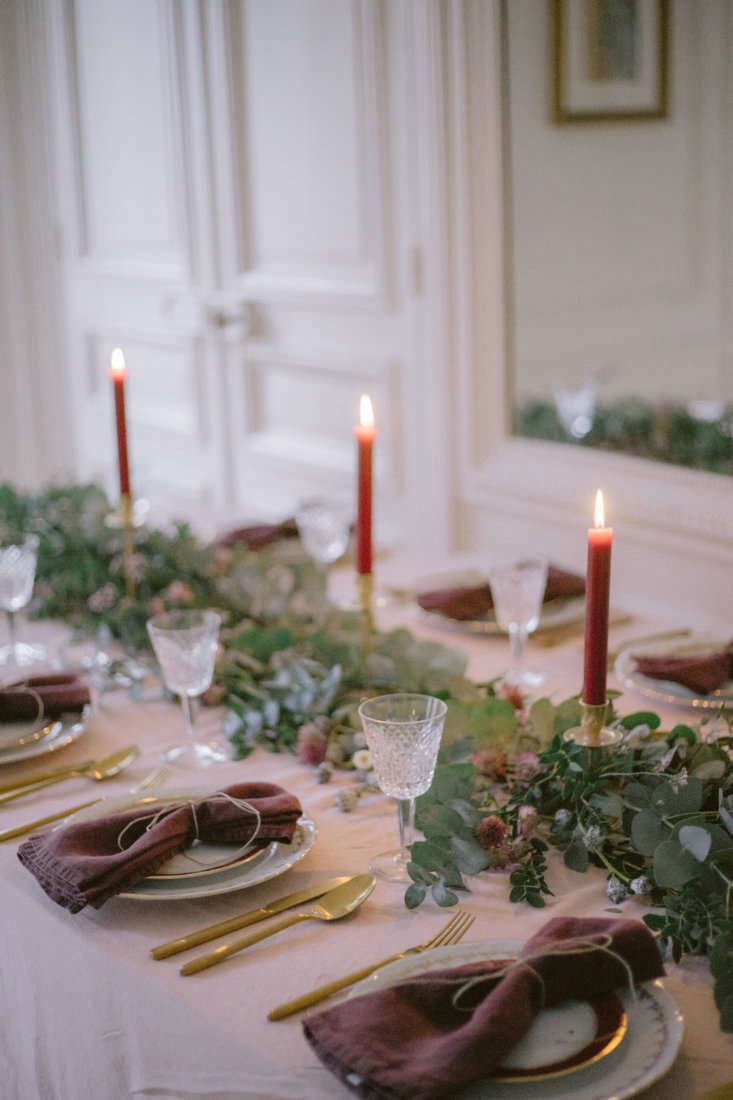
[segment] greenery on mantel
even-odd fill
[[[624,453],[648,459],[721,474],[733,475],[733,405],[728,405],[719,416],[707,420],[695,416],[684,406],[670,403],[652,404],[637,398],[625,398],[606,404],[597,404],[586,433],[580,438],[575,437],[562,422],[553,402],[540,399],[527,399],[514,411],[514,432],[522,436]]]
[[[643,918],[677,962],[684,953],[706,955],[715,983],[714,992],[722,1029],[733,1032],[733,727],[723,715],[712,716],[695,729],[683,723],[663,733],[657,714],[642,712],[614,719],[623,736],[618,745],[595,754],[561,736],[580,719],[578,699],[569,699],[557,706],[544,699],[535,702],[508,740],[510,722],[505,711],[478,723],[476,707],[465,713],[470,734],[448,732],[432,788],[417,801],[417,825],[426,838],[412,845],[409,871],[413,881],[404,898],[408,907],[419,906],[430,890],[440,906],[457,904],[457,890],[467,889],[464,877],[498,869],[507,872],[510,900],[541,908],[551,891],[545,878],[548,848],[559,849],[568,868],[581,873],[594,866],[607,872],[607,895],[614,909],[636,898],[653,910]]]
[[[40,540],[34,615],[59,619],[92,636],[106,630],[136,655],[147,645],[145,619],[166,607],[214,606],[223,613],[222,645],[208,701],[225,705],[225,725],[237,755],[245,756],[259,743],[274,751],[293,750],[325,780],[336,767],[352,768],[361,786],[341,786],[336,797],[344,810],[353,810],[360,794],[376,790],[356,708],[365,695],[394,690],[421,691],[447,699],[448,712],[440,761],[431,790],[418,800],[417,823],[425,838],[413,845],[406,905],[414,909],[430,894],[439,905],[452,906],[467,886],[464,876],[503,870],[511,900],[542,908],[549,893],[546,858],[551,847],[560,851],[567,866],[580,874],[593,865],[606,871],[608,897],[614,911],[635,896],[653,911],[643,918],[677,960],[686,952],[708,956],[722,1028],[733,1031],[733,729],[723,714],[664,732],[654,712],[612,717],[624,734],[619,745],[596,756],[561,736],[581,718],[577,697],[558,704],[539,699],[525,712],[522,699],[465,678],[465,658],[456,650],[416,639],[407,629],[373,634],[365,653],[361,617],[333,609],[325,602],[322,577],[296,542],[256,551],[200,543],[184,524],[164,530],[143,527],[134,534],[136,598],[126,597],[119,531],[106,523],[112,507],[103,493],[93,486],[54,488],[33,497],[0,485],[0,541],[35,532]]]

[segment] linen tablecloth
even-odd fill
[[[174,902],[113,899],[102,909],[72,916],[52,903],[17,861],[15,841],[0,846],[3,901],[0,911],[0,981],[5,1019],[0,1035],[0,1094],[7,1100],[117,1100],[130,1097],[272,1100],[345,1098],[350,1094],[319,1063],[302,1036],[300,1016],[273,1024],[265,1020],[268,1008],[349,970],[430,937],[448,916],[430,901],[412,913],[404,907],[401,887],[380,883],[360,912],[330,926],[309,921],[194,977],[182,979],[177,972],[185,955],[154,963],[147,954],[154,944],[260,904],[322,878],[367,870],[370,857],[396,842],[395,804],[379,794],[362,798],[353,814],[345,814],[334,806],[336,790],[351,781],[337,775],[331,784],[318,785],[314,772],[289,757],[258,751],[245,761],[219,765],[196,775],[180,771],[167,785],[216,787],[247,778],[271,780],[293,791],[319,827],[317,842],[307,857],[285,876],[258,887],[217,898]],[[133,703],[120,691],[106,695],[85,736],[72,747],[40,762],[42,766],[84,759],[133,741],[144,751],[122,777],[95,788],[88,780],[74,780],[1,808],[0,827],[7,827],[98,795],[121,795],[155,766],[161,747],[181,734],[178,708],[163,702]],[[693,1100],[699,1093],[733,1078],[733,1037],[720,1033],[705,961],[686,959],[680,967],[670,964],[667,985],[686,1018],[686,1032],[681,1054],[669,1075],[642,1094],[650,1100]],[[505,874],[485,874],[471,881],[471,893],[461,898],[461,906],[477,915],[468,940],[529,937],[552,915],[608,915],[602,873],[574,874],[553,855],[547,877],[554,894],[543,911],[509,904]],[[507,664],[507,640],[465,637],[427,627],[413,612],[397,608],[380,613],[383,627],[404,623],[419,632],[470,652],[470,673],[481,680],[501,673]],[[529,658],[548,674],[548,693],[559,699],[579,689],[582,640],[578,637],[551,651],[530,645]],[[611,644],[649,632],[652,624],[635,622],[612,632]],[[39,768],[38,761],[1,769],[3,781],[21,777]],[[642,906],[633,900],[623,905],[625,916],[642,916]],[[646,705],[640,696],[623,700],[626,711]],[[203,725],[217,722],[216,712],[202,712]],[[656,708],[670,721],[686,714]]]

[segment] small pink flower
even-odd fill
[[[474,752],[471,761],[479,774],[494,780],[500,780],[506,777],[507,754],[502,750],[494,748],[484,748]]]
[[[214,552],[214,565],[217,571],[223,573],[227,571],[231,564],[233,556],[233,552],[231,548],[223,546],[217,546]]]
[[[480,845],[487,851],[498,848],[503,844],[507,834],[507,827],[503,820],[495,815],[489,815],[481,820],[474,828],[474,834]]]
[[[166,599],[174,603],[188,604],[193,602],[194,594],[190,586],[185,582],[178,580],[174,580],[168,585],[163,594]]]
[[[87,606],[89,610],[95,613],[100,613],[113,607],[117,602],[117,591],[114,585],[110,581],[89,596],[87,600]]]
[[[303,724],[298,731],[296,746],[296,756],[301,763],[314,766],[320,765],[325,758],[327,745],[327,737],[322,727],[322,723],[316,721]]]
[[[499,688],[497,694],[501,698],[509,702],[513,706],[516,711],[520,712],[524,711],[525,701],[520,690],[516,686],[506,683],[502,683]]]
[[[204,692],[201,698],[204,705],[209,706],[217,706],[221,704],[227,693],[227,688],[223,685],[214,683]]]
[[[155,616],[165,612],[166,608],[164,600],[160,596],[156,596],[151,598],[147,605],[147,611],[150,616]]]
[[[518,782],[523,783],[529,783],[532,779],[543,771],[543,768],[538,757],[534,752],[529,751],[525,751],[517,755],[515,766],[515,777]]]
[[[539,817],[536,807],[529,805],[523,805],[519,808],[518,815],[518,830],[521,837],[528,839],[533,835],[537,828]]]

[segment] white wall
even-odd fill
[[[512,0],[508,5],[512,228],[514,250],[517,395],[550,394],[560,386],[584,384],[592,370],[601,371],[600,396],[636,395],[660,399],[733,399],[733,204],[733,5],[727,0],[675,0],[671,3],[670,110],[666,120],[555,125],[550,116],[550,6],[531,0]]]
[[[43,0],[26,0],[22,3],[0,3],[0,482],[6,480],[28,487],[71,475],[74,449],[64,373],[63,309],[58,264],[58,248],[50,122],[45,87],[47,13]]]

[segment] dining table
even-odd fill
[[[302,1014],[271,1022],[266,1014],[274,1006],[366,964],[432,937],[451,913],[429,900],[413,911],[404,906],[404,887],[379,880],[365,904],[341,921],[306,921],[194,976],[179,975],[183,955],[155,961],[149,951],[155,945],[331,877],[368,872],[370,857],[397,843],[395,802],[377,791],[364,793],[351,813],[338,807],[338,791],[355,786],[352,773],[335,771],[329,783],[291,754],[257,748],[249,756],[194,771],[171,766],[164,789],[213,791],[237,782],[268,780],[295,794],[317,831],[311,850],[279,877],[228,894],[169,900],[164,897],[113,897],[98,910],[88,907],[73,915],[52,901],[17,860],[18,840],[0,843],[3,900],[0,909],[0,980],[5,1018],[0,1033],[0,1095],[7,1100],[117,1100],[127,1097],[153,1097],[157,1100],[337,1100],[352,1093],[320,1063],[303,1035]],[[122,796],[159,764],[161,751],[180,737],[180,709],[152,686],[137,700],[122,688],[103,693],[81,737],[59,753],[2,767],[1,782],[22,781],[40,769],[101,756],[132,743],[141,753],[122,773],[98,785],[82,776],[0,806],[0,830],[92,798]],[[678,965],[666,960],[665,986],[684,1018],[684,1038],[673,1068],[641,1094],[649,1100],[690,1100],[733,1079],[733,1036],[721,1032],[706,960],[685,956]],[[475,918],[465,942],[529,939],[552,916],[608,917],[610,906],[601,869],[576,874],[554,850],[549,856],[546,880],[552,892],[543,910],[509,902],[506,872],[488,872],[469,878],[459,905]],[[502,675],[509,661],[506,636],[474,633],[427,618],[395,585],[376,606],[376,622],[382,630],[404,625],[418,635],[465,651],[468,675],[480,682]],[[578,624],[554,644],[531,637],[526,657],[546,675],[542,692],[557,701],[579,692],[582,669],[582,628]],[[619,614],[610,625],[611,649],[671,625]],[[62,624],[42,622],[23,626],[53,649],[66,633]],[[676,704],[653,705],[666,726],[690,719],[689,711]],[[642,696],[628,690],[616,703],[622,712],[651,708]],[[204,707],[198,716],[199,730],[218,729],[222,711]],[[641,918],[648,909],[634,896],[617,907],[625,917]],[[409,561],[390,573],[385,565],[381,579],[410,577]],[[619,687],[611,670],[608,687]]]

